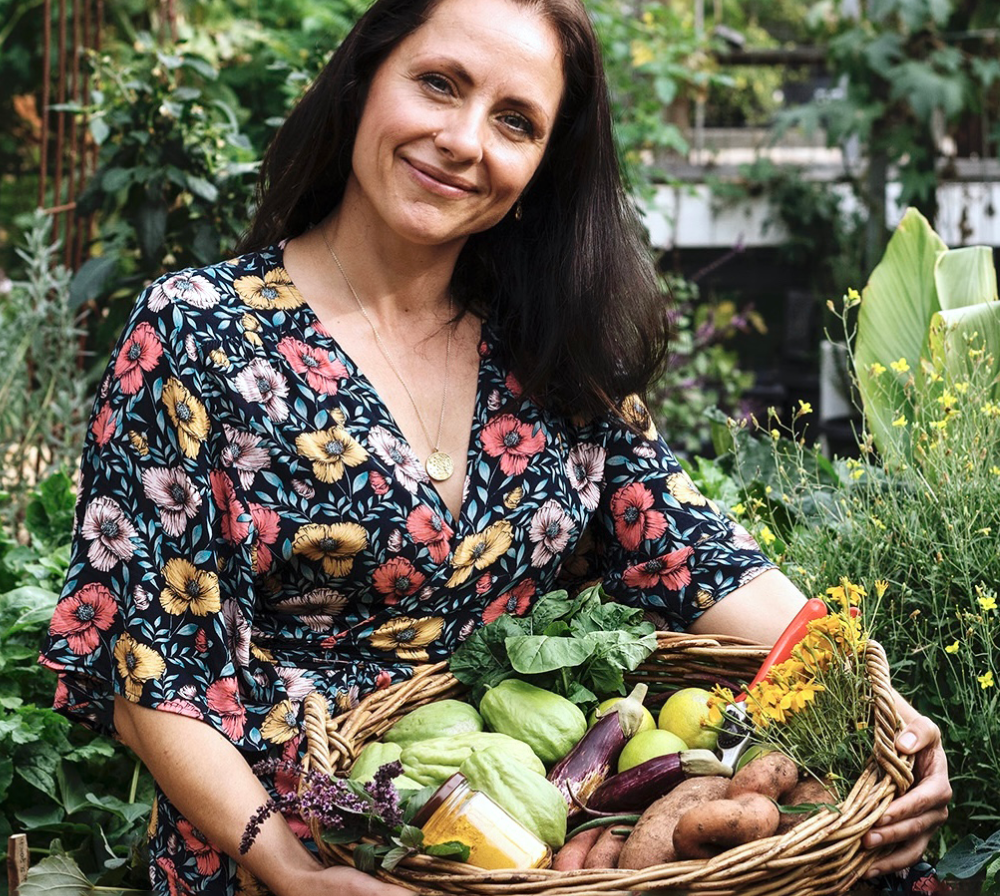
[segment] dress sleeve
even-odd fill
[[[621,602],[649,609],[658,623],[674,630],[685,630],[701,613],[755,576],[774,567],[745,528],[727,518],[716,505],[698,491],[662,438],[658,436],[643,404],[631,397],[623,409],[623,418],[613,417],[607,422],[603,490],[592,524],[592,568],[603,580],[604,589]]]
[[[205,720],[241,748],[253,750],[258,735],[248,723],[245,696],[255,685],[247,670],[248,633],[253,614],[253,578],[250,558],[251,520],[227,471],[212,461],[219,442],[197,349],[199,333],[185,307],[166,300],[155,284],[141,296],[113,353],[97,397],[83,451],[69,571],[39,661],[60,674],[54,706],[65,715],[113,736],[113,696],[120,695],[136,704]]]

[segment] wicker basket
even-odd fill
[[[470,896],[526,896],[531,893],[558,896],[626,896],[635,892],[696,893],[708,896],[812,896],[846,893],[879,856],[879,852],[862,849],[861,838],[879,819],[889,802],[912,783],[911,760],[896,753],[893,742],[899,723],[891,697],[888,664],[880,644],[868,642],[866,662],[874,693],[874,755],[838,811],[821,810],[787,833],[734,848],[710,860],[674,862],[640,870],[608,869],[561,872],[548,869],[525,871],[485,871],[465,864],[418,855],[404,861],[390,873],[379,871],[380,878],[429,896],[452,894]],[[411,679],[369,695],[352,711],[330,719],[324,698],[315,694],[306,698],[305,721],[308,741],[307,766],[331,774],[346,774],[362,746],[385,733],[400,716],[422,704],[463,695],[464,689],[442,663],[419,668]],[[766,654],[766,649],[729,637],[702,638],[658,632],[658,648],[630,678],[647,682],[651,693],[713,679],[750,680]],[[324,845],[314,824],[313,833],[325,863],[352,865],[351,846]]]

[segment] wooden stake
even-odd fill
[[[8,837],[7,864],[8,885],[10,896],[18,896],[20,887],[28,873],[29,865],[29,855],[27,838],[25,834],[16,834]]]

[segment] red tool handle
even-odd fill
[[[772,666],[783,661],[789,657],[793,648],[799,643],[806,633],[808,622],[825,616],[828,611],[826,603],[817,597],[807,601],[779,637],[763,662],[755,677],[746,690],[752,689],[766,677]],[[739,701],[746,699],[746,692],[735,698]]]

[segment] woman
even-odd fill
[[[366,692],[407,676],[413,663],[445,658],[474,627],[504,612],[524,614],[535,596],[562,582],[600,575],[617,599],[649,608],[663,625],[773,640],[803,601],[788,581],[692,488],[636,398],[663,362],[664,318],[639,232],[618,178],[597,43],[578,0],[377,0],[292,115],[265,160],[260,210],[236,260],[166,277],[144,293],[123,335],[98,398],[85,456],[73,563],[42,660],[61,673],[57,704],[65,713],[118,736],[138,752],[159,783],[150,867],[156,892],[247,892],[367,894],[405,892],[347,868],[323,869],[297,838],[302,823],[271,817],[239,865],[232,861],[248,818],[282,780],[260,782],[249,767],[257,758],[300,755],[299,708],[304,695],[317,687],[342,709]],[[901,703],[900,749],[917,755],[922,779],[869,838],[900,844],[879,871],[912,863],[946,813],[947,773],[936,727]]]

